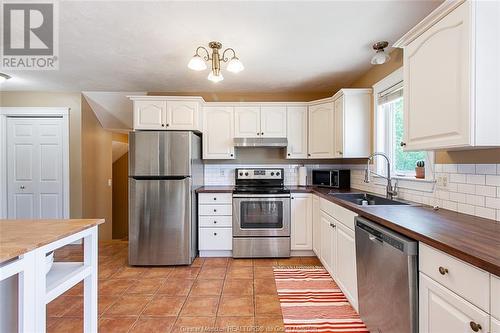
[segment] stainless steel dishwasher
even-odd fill
[[[362,319],[372,333],[418,333],[418,324],[418,243],[413,240],[363,218],[357,216],[355,232],[359,311]]]

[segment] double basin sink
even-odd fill
[[[341,200],[347,201],[355,204],[361,206],[379,206],[400,205],[410,205],[407,203],[382,197],[366,193],[338,193],[330,192],[329,195]]]

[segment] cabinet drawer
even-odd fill
[[[199,219],[199,226],[202,227],[232,227],[232,216],[200,216]]]
[[[433,279],[483,310],[489,313],[489,273],[488,273],[422,243],[419,243],[419,270],[429,276]]]
[[[232,204],[232,193],[200,193],[199,196],[199,203],[202,204]]]
[[[320,208],[325,212],[352,230],[354,230],[354,219],[357,214],[351,211],[329,201],[322,198],[320,198]]]
[[[232,228],[199,228],[199,250],[232,250]]]
[[[231,216],[232,214],[232,205],[199,205],[199,215],[210,216],[215,216],[222,215]]]
[[[491,275],[491,315],[500,321],[500,277],[494,276],[496,275]],[[499,332],[500,333],[500,329]]]
[[[327,200],[322,198],[320,198],[320,209],[332,217],[334,217],[334,213],[335,209],[334,207],[335,205]]]

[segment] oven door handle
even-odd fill
[[[233,198],[290,198],[291,195],[289,194],[233,194]]]

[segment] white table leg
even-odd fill
[[[84,332],[97,332],[98,296],[97,284],[98,274],[97,270],[98,264],[98,259],[97,226],[92,228],[91,235],[84,237],[84,265],[93,267],[91,274],[84,279]]]
[[[34,305],[35,309],[34,313],[35,327],[35,332],[46,332],[46,266],[45,262],[46,258],[46,252],[41,248],[36,250],[32,251],[34,255],[34,262],[32,267],[34,267]]]
[[[23,255],[22,262],[23,260],[23,270],[19,272],[18,285],[18,329],[19,333],[26,332],[35,332],[35,260],[35,256],[33,250]]]

